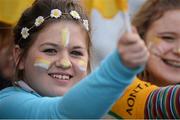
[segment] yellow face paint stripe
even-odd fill
[[[62,41],[62,45],[65,47],[67,47],[69,43],[70,37],[70,33],[68,29],[69,28],[65,28],[61,31]]]
[[[59,62],[64,66],[62,67],[67,68],[71,66],[71,65],[70,61],[66,59],[63,59]]]
[[[161,39],[159,37],[153,36],[153,37],[152,36],[148,45],[148,49],[150,49],[151,52],[155,55],[159,57],[161,57],[161,54],[160,54],[162,50],[161,49],[157,48],[156,44],[157,45],[161,43]],[[155,46],[156,46],[156,47]]]
[[[82,60],[81,60],[78,62],[79,68],[81,71],[86,71],[87,69],[87,62],[86,62]]]
[[[37,58],[36,59],[34,65],[34,66],[39,67],[46,69],[48,69],[50,65],[50,61],[44,59],[40,57],[39,57]]]
[[[161,39],[157,37],[153,37],[152,42],[155,44],[159,44],[161,41]]]

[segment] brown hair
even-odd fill
[[[4,48],[5,47],[10,46],[8,47],[12,47],[13,42],[12,39],[12,28],[14,28],[10,25],[3,22],[0,22],[0,50]]]
[[[136,28],[137,28],[138,32],[143,39],[144,39],[145,36],[147,31],[151,25],[152,23],[161,18],[164,14],[166,12],[171,10],[180,9],[180,0],[146,0],[146,2],[142,5],[141,9],[137,12],[133,18],[132,23]]]
[[[12,33],[13,28],[12,25],[2,22],[0,22],[0,51],[4,51],[5,49],[5,55],[4,57],[6,58],[2,58],[3,60],[3,61],[1,60],[2,63],[0,64],[10,64],[8,63],[12,62],[10,58],[11,56],[12,58],[12,52],[13,44],[12,35],[13,31]],[[10,76],[6,76],[3,71],[6,69],[7,68],[5,68],[1,66],[0,67],[1,67],[0,70],[0,78],[1,76],[0,80],[1,78],[0,85],[0,90],[5,88],[6,87],[11,86],[11,82],[12,76],[8,75]],[[12,70],[13,71],[8,71],[10,72],[14,71]],[[7,66],[8,68],[10,67],[8,66]],[[14,68],[9,68],[12,69]],[[2,55],[1,57],[3,57]]]
[[[180,9],[180,0],[146,0],[146,1],[142,6],[140,9],[135,15],[132,20],[132,24],[136,27],[139,34],[140,34],[141,38],[145,40],[145,37],[147,32],[149,28],[152,24],[163,16],[165,12],[172,10]],[[138,75],[139,78],[143,80],[149,80],[150,75],[149,74],[149,73],[146,68],[142,73]]]
[[[21,61],[23,57],[26,57],[28,51],[33,44],[35,39],[35,38],[42,29],[49,24],[60,21],[70,21],[80,25],[81,26],[85,29],[83,25],[82,20],[83,19],[87,20],[88,19],[85,13],[79,4],[73,0],[36,0],[31,7],[26,10],[25,11],[22,15],[14,30],[15,44],[20,46],[19,47],[22,49],[22,52],[20,56],[19,55],[19,60],[17,65],[16,68],[16,80],[24,78],[23,77],[23,71],[18,70],[19,61]],[[61,18],[55,19],[49,18],[44,21],[43,24],[37,27],[32,27],[34,28],[29,31],[29,35],[28,38],[24,39],[22,38],[21,33],[21,29],[25,27],[30,28],[34,25],[35,20],[38,16],[42,16],[45,17],[49,16],[52,9],[57,9],[61,10],[62,13],[68,13],[72,10],[74,10],[78,12],[81,18],[80,20],[75,19],[69,14],[61,14],[63,15],[59,17]],[[87,33],[88,54],[90,58],[90,49],[91,43],[89,33],[86,29]],[[90,61],[88,61],[88,66],[90,72]]]

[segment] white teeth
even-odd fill
[[[180,67],[180,62],[172,61],[166,61],[167,63],[171,65],[176,67]]]
[[[66,79],[66,76],[62,76],[63,79]]]
[[[69,80],[70,78],[70,76],[66,75],[53,74],[51,76],[54,78],[64,80]]]

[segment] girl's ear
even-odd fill
[[[22,49],[19,47],[19,45],[15,45],[15,47],[13,48],[13,58],[14,58],[15,64],[19,70],[23,70],[24,69],[24,60],[23,59],[20,59],[20,56],[22,52]],[[19,65],[18,64],[19,64]],[[18,65],[18,66],[17,65]]]

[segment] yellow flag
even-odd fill
[[[31,6],[31,4],[35,1],[33,0],[0,0],[0,21],[12,25],[16,24],[16,23],[20,17],[22,13],[27,7]]]
[[[94,9],[98,10],[101,14],[103,16],[106,18],[109,18],[110,19],[115,16],[118,12],[119,11],[126,12],[128,9],[128,0],[82,0],[82,1],[85,6],[85,7],[89,13],[92,9]]]
[[[128,0],[116,0],[117,2],[117,3],[119,10],[124,11],[122,12],[127,12],[128,10]]]
[[[82,0],[82,2],[87,10],[90,16],[91,22],[92,36],[93,54],[93,66],[91,67],[96,67],[103,58],[113,50],[115,49],[117,42],[120,38],[124,31],[127,31],[127,27],[126,23],[129,23],[130,25],[130,21],[126,22],[125,16],[128,15],[128,0]]]

